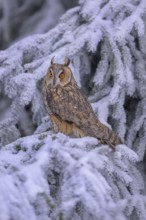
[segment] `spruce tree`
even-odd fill
[[[14,44],[6,50],[0,52],[0,168],[1,172],[0,181],[0,219],[5,220],[11,219],[16,220],[62,220],[120,220],[129,219],[144,220],[146,215],[145,176],[144,168],[145,164],[146,132],[146,60],[146,25],[145,21],[146,15],[146,0],[124,0],[120,1],[110,0],[80,0],[78,6],[69,10],[62,16],[58,25],[47,33],[30,36]],[[97,116],[104,123],[113,128],[124,141],[123,145],[117,146],[114,153],[108,146],[100,144],[95,138],[88,137],[82,138],[71,138],[60,133],[54,134],[50,128],[50,122],[45,109],[42,96],[42,82],[53,55],[60,64],[66,56],[71,59],[71,67],[78,84],[88,97]]]

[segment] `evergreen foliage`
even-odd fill
[[[146,0],[124,0],[120,1],[110,0],[80,0],[78,6],[67,11],[62,17],[58,25],[47,33],[28,37],[18,42],[6,50],[0,52],[0,145],[1,149],[0,158],[1,179],[0,184],[0,219],[5,220],[11,219],[18,220],[32,219],[43,220],[55,219],[72,220],[120,220],[129,219],[144,220],[146,215],[146,202],[144,176],[144,159],[146,144],[146,60],[146,25],[145,21],[146,5]],[[61,63],[66,56],[71,59],[71,67],[79,86],[84,90],[92,104],[94,111],[102,122],[113,128],[124,141],[125,145],[119,145],[114,153],[108,146],[99,144],[98,140],[89,137],[77,139],[70,138],[62,134],[53,134],[50,128],[50,123],[45,110],[42,97],[42,81],[53,56]]]
[[[0,0],[0,49],[3,49],[7,47],[15,41],[19,40],[25,36],[27,36],[31,34],[42,33],[46,32],[57,24],[61,15],[68,9],[76,5],[77,4],[77,0],[73,0],[69,1],[65,0],[56,0],[50,1],[52,0]]]

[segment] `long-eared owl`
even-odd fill
[[[54,58],[52,58],[50,67],[49,65],[47,74],[44,79],[43,94],[45,103],[52,125],[54,132],[61,132],[67,135],[75,136],[76,137],[80,137],[89,136],[97,138],[101,143],[106,144],[114,148],[118,144],[122,144],[121,139],[116,135],[117,134],[105,125],[100,122],[97,118],[89,102],[86,97],[81,91],[78,86],[75,80],[72,72],[69,66],[70,60],[66,57],[64,64],[54,63]]]

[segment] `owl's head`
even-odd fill
[[[60,64],[54,63],[54,56],[51,61],[51,64],[48,70],[47,75],[47,84],[50,85],[54,88],[58,86],[59,85],[63,87],[67,85],[71,82],[73,75],[72,77],[72,72],[70,68],[69,67],[70,60],[67,58],[65,59],[64,64]]]

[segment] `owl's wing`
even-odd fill
[[[102,141],[102,143],[106,143],[113,147],[114,145],[122,143],[121,139],[115,134],[115,132],[110,129],[105,125],[100,122],[96,117],[95,113],[94,113],[92,108],[86,97],[85,97],[77,87],[72,87],[72,89],[66,88],[63,89],[60,98],[58,98],[50,99],[51,109],[54,114],[55,114],[62,119],[61,120],[74,123],[75,125],[83,131],[89,136],[95,137]]]
[[[72,89],[64,89],[63,92],[62,96],[62,100],[59,99],[55,101],[59,103],[55,106],[59,106],[55,109],[55,112],[61,119],[69,122],[73,122],[75,124],[80,128],[84,130],[86,130],[90,128],[91,127],[91,123],[97,123],[97,119],[94,113],[90,104],[87,99],[81,92],[78,87],[72,87]]]

